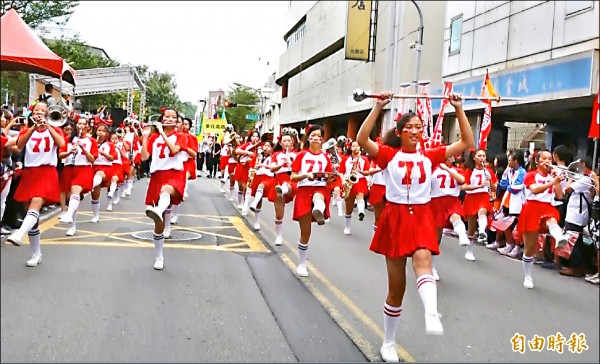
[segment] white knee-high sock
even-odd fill
[[[80,203],[80,196],[77,194],[72,194],[70,197],[68,204],[67,214],[71,215],[69,216],[74,216]]]
[[[127,180],[127,186],[126,191],[129,193],[131,193],[133,186],[133,180]]]
[[[102,183],[102,176],[98,175],[95,175],[93,178],[93,188],[97,187],[98,186]]]
[[[383,314],[384,322],[384,343],[395,343],[395,339],[398,326],[402,310],[401,306],[399,307],[394,307],[384,302]]]
[[[178,219],[179,215],[180,209],[181,204],[177,205],[173,205],[171,206],[172,216],[173,218]]]
[[[164,212],[164,219],[163,219],[165,227],[163,228],[166,230],[170,230],[171,226],[171,216],[172,208],[170,205]]]
[[[74,211],[72,219],[73,219],[72,223],[70,223],[70,228],[72,229],[76,229],[76,211]]]
[[[350,228],[352,215],[344,215],[345,219],[345,228]]]
[[[163,258],[164,239],[164,235],[162,233],[160,234],[153,233],[153,237],[155,248],[155,257],[158,258]]]
[[[551,236],[557,241],[561,240],[563,237],[563,235],[562,230],[558,224],[554,224],[550,226],[549,225],[548,229]]]
[[[431,274],[425,274],[418,277],[416,283],[418,291],[424,307],[425,314],[438,314],[437,305],[437,287],[436,282],[434,278]]]
[[[251,198],[252,199],[251,195],[251,191],[249,187],[246,192],[243,205],[243,209],[247,211],[249,207],[250,203]]]
[[[100,201],[98,200],[93,200],[92,199],[91,204],[93,215],[94,217],[99,216],[100,206]]]
[[[19,231],[20,236],[23,236],[31,230],[37,225],[39,218],[39,212],[34,210],[30,209],[27,213],[18,231]]]
[[[117,183],[112,181],[109,187],[108,196],[114,196],[114,194],[117,188]]]
[[[478,218],[478,231],[480,234],[484,234],[486,232],[487,224],[487,216],[483,215],[479,215]]]
[[[257,202],[261,200],[263,196],[264,191],[263,188],[258,188],[255,195],[254,202]]]
[[[278,237],[282,237],[282,226],[283,220],[279,220],[275,219],[275,224],[276,236]]]
[[[113,203],[118,204],[120,200],[121,196],[120,190],[121,191],[123,189],[123,185],[120,185],[116,187]]]
[[[36,226],[29,231],[28,234],[30,246],[30,250],[32,254],[41,254],[41,244],[40,231],[36,223]]]
[[[522,258],[524,274],[527,279],[527,277],[531,278],[532,277],[533,257],[529,257],[525,255],[523,255]]]
[[[1,198],[0,209],[0,220],[2,220],[6,206],[6,203],[7,197],[10,191],[10,187],[12,182],[12,178],[10,178],[6,183],[6,184],[3,191],[2,189],[0,200]]]
[[[313,209],[321,212],[324,213],[326,207],[324,201],[320,199],[314,198],[313,201]]]
[[[300,241],[298,244],[299,261],[299,265],[305,265],[306,263],[307,256],[308,252],[308,244],[302,244]]]
[[[243,191],[238,191],[238,203],[239,205],[243,205],[244,201],[244,196],[242,192]]]
[[[340,198],[339,197],[336,201],[336,205],[337,205],[338,212],[343,212],[343,200]]]
[[[261,211],[260,209],[256,209],[255,212],[255,219],[254,223],[256,224],[259,223],[259,216]]]
[[[432,269],[437,269],[438,259],[439,261],[439,256],[437,255],[432,255],[431,260]]]
[[[468,240],[468,238],[465,225],[463,221],[462,220],[458,220],[453,223],[453,228],[454,232],[456,232],[460,239],[461,238],[467,240]]]
[[[157,208],[159,214],[162,214],[168,208],[171,203],[171,199],[169,194],[165,192],[164,192],[160,194],[158,203],[156,208]]]
[[[289,191],[288,185],[285,183],[281,185],[280,186],[282,193],[283,196],[287,195]]]
[[[364,215],[365,207],[365,201],[363,200],[359,200],[358,199],[357,204],[358,213],[363,213]]]

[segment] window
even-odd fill
[[[451,20],[450,31],[450,40],[449,53],[450,55],[455,54],[460,52],[461,39],[462,33],[462,16],[455,18]]]
[[[286,40],[287,46],[288,48],[292,45],[298,41],[305,35],[306,31],[306,22],[305,18],[300,21],[297,26],[295,26],[293,30],[287,35]]]
[[[594,2],[592,1],[567,1],[566,4],[566,17],[577,15],[580,13],[593,9]]]

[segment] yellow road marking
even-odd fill
[[[146,242],[140,241],[133,243],[125,242],[121,243],[115,242],[80,241],[48,241],[42,240],[42,245],[81,246],[110,247],[133,248],[154,248],[154,244]],[[238,248],[225,248],[221,246],[213,245],[198,245],[174,244],[170,244],[167,242],[163,248],[170,249],[206,250],[227,252],[248,253],[256,252],[252,249]],[[29,245],[29,242],[23,242],[22,245]]]
[[[229,220],[235,228],[239,231],[242,236],[246,241],[249,247],[255,251],[260,252],[268,252],[268,250],[264,244],[258,239],[254,233],[249,230],[241,218],[236,216],[230,216]]]

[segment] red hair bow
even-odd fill
[[[160,113],[163,114],[164,114],[165,110],[166,112],[166,106],[165,108],[164,106],[160,108]]]

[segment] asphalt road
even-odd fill
[[[90,223],[90,199],[86,196],[78,214],[78,234],[72,238],[64,236],[66,227],[55,216],[41,225],[43,262],[38,268],[27,268],[24,263],[29,257],[29,248],[26,243],[21,247],[2,244],[1,254],[1,362],[226,362],[368,361],[365,356],[311,293],[276,254],[262,243],[244,223],[231,204],[222,197],[214,186],[203,179],[191,184],[189,199],[183,205],[178,225],[173,226],[174,237],[192,233],[202,233],[201,239],[185,241],[168,240],[165,244],[165,270],[156,272],[152,267],[154,259],[151,242],[131,237],[133,232],[150,232],[151,220],[144,216],[143,202],[148,179],[135,183],[133,197],[122,199],[112,212],[104,212],[106,204],[102,200],[101,221],[97,224]]]

